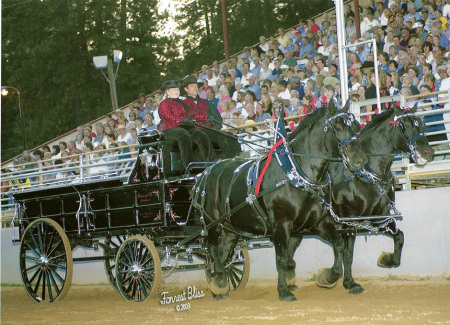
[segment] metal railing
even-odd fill
[[[1,178],[1,206],[2,216],[6,211],[15,208],[12,193],[32,191],[43,189],[55,188],[66,185],[118,179],[126,183],[137,159],[138,152],[134,145],[118,147],[106,150],[93,151],[59,158],[55,158],[22,164],[18,164],[2,169]]]

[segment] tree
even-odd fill
[[[173,56],[173,52],[166,49],[170,37],[158,36],[158,24],[161,19],[157,11],[158,0],[130,1],[94,1],[60,0],[56,1],[40,0],[17,5],[12,1],[2,1],[2,84],[19,88],[22,94],[28,149],[39,145],[98,117],[112,111],[108,84],[99,71],[94,70],[91,57],[98,55],[112,55],[113,49],[120,49],[125,55],[116,81],[119,105],[125,105],[136,99],[140,92],[148,93],[160,85],[165,53]],[[14,97],[2,98],[2,161],[21,153],[21,141],[19,119],[15,117],[17,102]]]

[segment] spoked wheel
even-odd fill
[[[120,293],[125,300],[133,300],[137,302],[144,301],[157,293],[161,280],[161,265],[158,252],[151,240],[143,236],[132,236],[125,240],[118,251],[116,259],[116,277],[117,287]]]
[[[115,269],[117,252],[119,248],[127,238],[127,235],[116,235],[112,236],[105,237],[104,248],[104,266],[106,275],[109,282],[114,289],[118,290],[116,282],[116,271]]]
[[[243,289],[246,285],[248,281],[250,272],[250,261],[248,251],[246,248],[236,248],[233,254],[231,259],[225,264],[225,267],[231,291],[237,291]],[[210,283],[213,276],[214,270],[214,263],[210,257],[208,256],[205,266],[205,272],[208,283]]]
[[[68,239],[61,226],[56,222],[50,219],[43,218],[34,221],[27,227],[23,234],[20,246],[20,271],[25,290],[30,297],[37,302],[45,301],[52,302],[62,299],[67,293],[71,285],[73,270],[73,264],[71,247]]]

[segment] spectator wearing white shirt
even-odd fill
[[[117,142],[128,142],[129,138],[130,138],[130,134],[128,133],[126,133],[126,129],[124,125],[121,124],[117,126],[117,131],[118,129],[119,134],[117,138]]]

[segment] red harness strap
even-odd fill
[[[282,144],[283,140],[284,139],[280,139],[277,143],[275,143],[273,147],[270,150],[264,167],[256,183],[255,190],[255,195],[258,196],[263,177],[269,166],[273,153],[273,152],[278,146]]]

